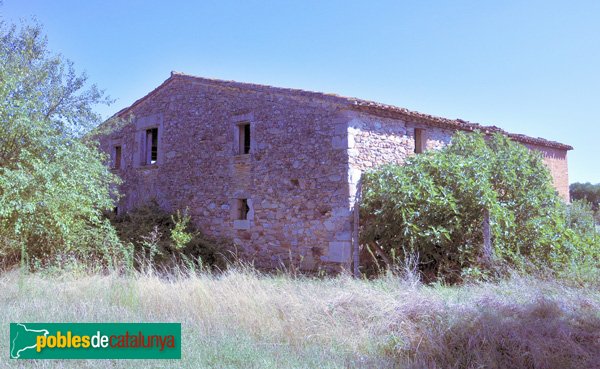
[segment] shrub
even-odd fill
[[[459,279],[465,271],[489,270],[504,264],[520,268],[530,263],[537,265],[550,265],[565,263],[573,245],[573,232],[569,231],[565,221],[562,201],[553,188],[550,175],[539,153],[532,151],[500,134],[487,138],[481,133],[468,134],[456,133],[451,144],[441,150],[410,157],[405,166],[387,165],[365,174],[363,181],[363,201],[361,205],[361,244],[370,246],[389,264],[410,254],[419,255],[419,268],[427,278],[443,278],[450,281]],[[489,217],[493,249],[483,250],[482,224],[487,213]]]
[[[592,184],[588,182],[586,183],[572,183],[569,188],[570,190],[570,195],[572,200],[585,200],[590,203],[593,210],[597,212],[599,211],[600,199],[600,183],[596,184]]]
[[[194,263],[204,267],[224,269],[226,265],[226,254],[228,250],[228,243],[224,240],[218,240],[207,237],[190,222],[191,218],[186,210],[171,214],[161,209],[156,201],[152,200],[148,203],[117,217],[112,217],[112,222],[116,229],[121,240],[125,243],[132,244],[134,248],[134,257],[138,268],[146,265],[142,264],[166,266],[176,263]]]
[[[600,267],[600,231],[595,223],[594,214],[590,203],[584,199],[573,201],[566,209],[565,213],[568,227],[574,233],[573,242],[573,251],[569,260],[568,277],[573,278],[581,282],[588,282],[597,278]]]
[[[574,200],[567,208],[567,223],[569,227],[583,237],[588,237],[594,239],[597,235],[593,209],[591,203],[584,199],[580,200]]]
[[[571,201],[580,200],[589,203],[589,206],[593,212],[593,217],[598,229],[600,229],[600,183],[596,184],[592,184],[588,182],[586,183],[574,183],[570,185],[570,191]]]

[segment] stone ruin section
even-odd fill
[[[116,115],[127,123],[111,127],[111,119],[101,127],[100,146],[111,157],[109,165],[123,180],[120,190],[124,196],[115,210],[121,214],[154,199],[166,210],[188,209],[193,221],[206,235],[233,240],[243,256],[262,268],[275,268],[292,265],[308,270],[322,269],[336,271],[351,268],[354,223],[353,210],[358,180],[364,171],[389,162],[402,164],[409,155],[442,147],[450,142],[452,135],[457,129],[469,131],[479,129],[486,132],[503,131],[458,120],[449,120],[366,101],[313,92],[201,78],[173,72],[171,77],[153,91]],[[571,146],[514,134],[515,139],[544,154],[559,193],[568,201],[568,180],[566,154]]]
[[[188,208],[194,222],[208,235],[228,238],[234,241],[243,253],[260,267],[273,268],[292,263],[305,269],[336,268],[347,259],[351,236],[348,192],[347,123],[340,107],[330,102],[299,94],[288,94],[254,86],[241,89],[235,84],[213,82],[175,74],[160,87],[117,115],[131,119],[130,123],[101,139],[102,148],[113,157],[112,165],[124,181],[121,188],[124,197],[118,207],[119,212],[126,211],[155,198],[164,209],[172,210]],[[152,145],[156,146],[156,157],[152,157]],[[115,166],[117,149],[121,153]]]

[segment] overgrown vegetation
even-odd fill
[[[600,183],[596,184],[592,184],[588,182],[584,183],[577,182],[570,185],[570,192],[571,200],[577,200],[584,201],[590,204],[590,206],[594,213],[595,222],[600,226]]]
[[[81,136],[100,121],[92,105],[109,102],[95,86],[86,88],[86,76],[77,76],[70,62],[49,52],[38,25],[19,28],[0,23],[0,201],[0,266],[8,266],[0,276],[0,315],[6,337],[10,321],[180,321],[183,328],[183,360],[175,362],[104,361],[18,362],[21,367],[204,367],[346,367],[469,368],[494,367],[529,368],[586,368],[600,363],[600,295],[598,286],[599,238],[592,216],[592,204],[579,200],[566,208],[553,191],[548,173],[540,157],[500,135],[486,141],[482,135],[457,135],[447,149],[413,157],[405,167],[388,166],[366,175],[362,241],[370,247],[376,261],[395,266],[371,280],[342,276],[317,279],[289,273],[265,275],[244,265],[213,274],[226,266],[227,242],[207,238],[194,226],[186,209],[169,214],[153,202],[118,217],[105,217],[113,207],[119,180],[103,164],[107,159],[97,148],[92,135]],[[512,276],[490,283],[483,280],[496,270],[531,271],[530,265],[552,268],[550,274]],[[483,250],[482,223],[489,213],[493,250]],[[438,282],[462,280],[468,275],[470,282],[453,288]],[[125,122],[115,120],[98,128],[95,134]],[[425,286],[420,280],[422,276],[437,282]],[[7,352],[8,340],[1,339],[1,351]],[[8,269],[21,260],[21,272]]]
[[[442,278],[448,281],[456,281],[465,276],[481,277],[502,267],[523,269],[529,266],[562,269],[573,263],[592,263],[596,267],[600,248],[594,233],[579,225],[575,218],[577,214],[582,214],[577,203],[569,221],[565,206],[552,187],[551,176],[540,155],[498,133],[487,140],[482,133],[467,134],[457,133],[447,148],[411,157],[404,166],[388,165],[366,174],[364,178],[361,212],[361,243],[370,247],[375,260],[390,264],[417,254],[419,267],[428,279]],[[493,247],[489,250],[484,250],[483,225],[485,214],[489,214],[491,238]]]
[[[574,248],[566,265],[561,265],[560,275],[569,279],[586,280],[596,275],[600,265],[600,228],[595,224],[594,215],[591,204],[585,200],[574,200],[571,204],[567,206],[565,213],[568,227],[576,236],[576,241],[574,244]]]
[[[229,249],[229,243],[225,240],[218,240],[206,237],[202,232],[194,227],[187,210],[181,211],[171,214],[161,209],[156,200],[116,217],[112,217],[112,221],[122,242],[131,246],[134,266],[138,269],[160,267],[173,267],[179,265],[185,265],[189,268],[211,269],[212,268],[225,269],[227,265],[227,258],[233,256]]]
[[[384,275],[374,280],[354,279],[345,276],[321,279],[283,275],[263,275],[251,269],[237,267],[218,275],[180,270],[169,277],[149,271],[126,276],[116,274],[79,276],[75,278],[69,274],[49,277],[42,274],[23,275],[13,272],[0,275],[0,325],[6,338],[10,321],[124,321],[169,321],[182,323],[182,359],[175,361],[102,360],[24,361],[10,363],[23,368],[57,367],[66,368],[347,368],[574,368],[595,368],[600,361],[600,296],[597,284],[585,287],[566,285],[560,282],[516,275],[500,282],[472,284],[452,287],[436,284],[427,286],[418,282],[418,275]],[[1,339],[0,352],[8,352],[8,340]]]
[[[11,265],[20,261],[24,268],[60,270],[86,268],[124,270],[133,268],[164,266],[180,263],[191,266],[225,268],[223,242],[209,240],[191,226],[191,217],[185,212],[165,213],[154,203],[111,221],[106,217],[119,197],[117,190],[120,180],[105,165],[107,158],[98,148],[93,136],[106,129],[113,129],[126,122],[115,119],[97,128],[101,118],[92,111],[95,104],[110,102],[94,85],[87,86],[86,75],[77,75],[71,62],[49,52],[39,25],[25,25],[20,28],[0,22],[0,119],[2,126],[0,133],[0,264]]]
[[[112,208],[114,199],[118,196],[114,189],[118,180],[103,163],[106,158],[92,143],[85,143],[78,137],[99,122],[99,116],[92,110],[95,104],[110,102],[95,86],[87,86],[85,75],[77,75],[71,62],[49,52],[39,25],[10,26],[0,21],[0,119],[2,126],[0,133],[0,259],[8,262],[20,259],[25,265],[32,260],[52,260],[63,254],[81,260],[100,259],[104,257],[103,252],[119,244],[112,225],[102,216],[103,210]]]

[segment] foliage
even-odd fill
[[[572,200],[584,200],[590,203],[591,207],[594,212],[594,218],[596,223],[600,228],[600,183],[596,184],[592,184],[588,182],[586,183],[574,183],[570,185],[570,195]]]
[[[102,211],[113,207],[113,200],[117,195],[114,189],[118,180],[103,163],[106,159],[92,141],[85,143],[78,138],[100,120],[93,110],[94,104],[109,102],[95,86],[86,86],[87,76],[76,74],[72,63],[59,55],[51,55],[39,25],[25,25],[20,28],[0,21],[0,119],[2,126],[0,133],[0,258],[8,260],[32,258],[53,259],[53,255],[66,254],[79,258],[101,257],[101,250],[118,245],[113,228],[102,218]]]
[[[595,225],[594,214],[591,203],[590,203],[584,199],[582,200],[573,200],[567,209],[567,221],[570,228],[578,231],[579,234],[588,234],[593,235],[596,229]]]
[[[570,186],[570,195],[572,200],[585,200],[591,204],[593,210],[597,212],[599,210],[600,202],[600,183],[596,184],[592,184],[588,182],[586,183],[572,183]]]
[[[216,267],[222,269],[226,267],[225,253],[227,249],[227,245],[225,241],[211,239],[205,236],[192,225],[190,216],[187,211],[170,214],[162,209],[155,200],[154,200],[146,204],[126,213],[113,218],[112,221],[122,241],[127,244],[132,244],[134,248],[134,257],[138,268],[147,266],[159,265],[163,266],[175,263],[180,264],[188,264],[192,261],[202,267]]]
[[[181,250],[190,243],[193,237],[192,233],[187,232],[187,230],[190,226],[190,220],[191,218],[188,213],[188,209],[182,214],[178,209],[175,216],[171,216],[171,219],[174,224],[173,228],[171,229],[170,236],[173,243],[173,248],[176,250]]]
[[[385,259],[391,260],[415,254],[419,256],[419,268],[429,278],[442,277],[454,281],[463,273],[483,269],[504,264],[520,267],[530,264],[565,263],[573,235],[565,222],[562,202],[552,186],[551,177],[539,153],[532,151],[500,134],[487,138],[481,133],[468,134],[456,133],[451,144],[444,149],[410,157],[404,166],[388,165],[365,174],[363,181],[363,201],[361,205],[361,243],[375,249]],[[483,251],[482,224],[485,212],[489,213],[493,248],[490,256]]]
[[[569,228],[574,234],[574,245],[569,267],[566,272],[572,276],[586,279],[584,274],[595,273],[600,267],[600,231],[595,223],[594,214],[592,210],[592,205],[584,199],[582,200],[574,200],[566,209],[566,217]]]

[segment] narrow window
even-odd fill
[[[414,133],[414,152],[418,154],[419,153],[423,153],[424,149],[423,129],[415,128]]]
[[[120,169],[121,167],[122,150],[121,146],[116,146],[114,147],[114,151],[113,168],[116,169]]]
[[[248,201],[247,199],[238,199],[238,220],[247,220],[249,210]]]
[[[250,124],[245,124],[244,127],[244,154],[248,154],[250,151],[251,141],[250,128]]]
[[[249,154],[250,152],[251,142],[250,123],[244,123],[238,125],[239,133],[239,154]]]
[[[152,128],[146,130],[146,164],[154,164],[157,162],[158,152],[158,128]]]

